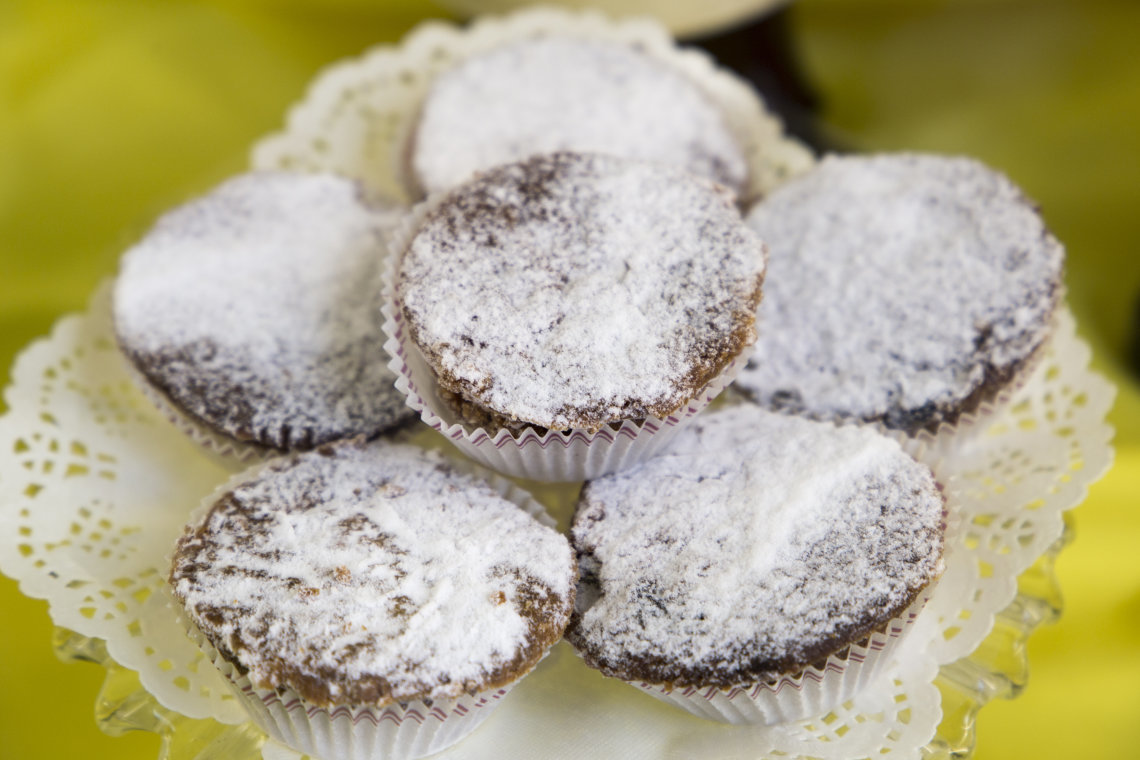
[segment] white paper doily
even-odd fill
[[[584,667],[563,644],[526,680],[476,734],[442,756],[460,758],[527,756],[541,745],[545,757],[616,756],[638,758],[751,755],[845,758],[877,754],[886,747],[897,757],[917,757],[941,719],[940,694],[932,682],[942,665],[941,680],[975,682],[974,691],[988,689],[979,665],[963,659],[989,634],[995,616],[1015,598],[1017,577],[1062,536],[1062,511],[1076,505],[1109,464],[1111,428],[1104,422],[1114,390],[1088,369],[1089,351],[1075,336],[1072,317],[1062,312],[1048,357],[1010,403],[995,413],[987,431],[959,443],[941,436],[937,447],[914,442],[915,453],[930,463],[947,489],[951,511],[946,572],[889,673],[870,690],[819,719],[768,728],[731,728],[693,718]],[[152,409],[131,383],[111,335],[108,288],[102,288],[87,314],[62,318],[49,338],[33,344],[18,360],[5,398],[11,409],[0,423],[0,570],[19,581],[25,594],[48,600],[55,624],[104,641],[113,660],[132,670],[163,707],[182,715],[237,725],[246,719],[222,680],[186,636],[159,590],[167,572],[163,562],[188,515],[228,474]],[[537,495],[565,526],[576,488],[544,487]],[[425,428],[415,439],[438,446],[438,436]],[[266,756],[287,757],[287,751],[276,747]]]

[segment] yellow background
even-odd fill
[[[1028,690],[1014,702],[995,702],[981,712],[977,758],[1136,757],[1140,749],[1140,586],[1140,386],[1122,370],[1132,316],[1140,299],[1140,54],[1140,4],[1132,0],[801,0],[794,6],[793,27],[807,72],[824,96],[824,116],[835,136],[861,149],[918,149],[972,154],[1009,173],[1041,205],[1048,223],[1069,248],[1069,297],[1101,370],[1121,386],[1112,418],[1117,427],[1118,464],[1076,513],[1076,540],[1057,566],[1067,601],[1062,621],[1035,634],[1029,646],[1032,674]],[[47,331],[60,313],[81,309],[97,281],[115,272],[118,255],[163,211],[242,169],[251,141],[281,124],[285,108],[322,65],[382,41],[395,41],[420,18],[443,13],[417,0],[248,0],[244,2],[0,2],[0,381],[20,347]],[[92,665],[62,665],[52,656],[46,604],[20,596],[15,583],[0,576],[0,760],[55,758],[155,758],[160,744],[153,734],[103,737],[92,722],[92,705],[103,673]]]

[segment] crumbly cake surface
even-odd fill
[[[804,669],[868,635],[904,610],[942,571],[944,500],[929,470],[906,455],[896,443],[868,429],[833,425],[773,413],[745,404],[702,415],[681,433],[668,451],[640,467],[586,483],[574,520],[571,540],[578,554],[581,576],[575,615],[566,636],[592,667],[625,680],[682,686],[731,686],[769,680]]]
[[[753,321],[765,269],[764,244],[742,222],[730,199],[712,185],[673,168],[598,155],[560,153],[499,167],[443,196],[421,223],[401,262],[398,286],[410,331],[443,388],[506,418],[550,429],[598,428],[612,421],[668,415],[684,404],[754,339]]]
[[[758,316],[758,348],[736,383],[763,404],[825,418],[861,419],[911,431],[951,421],[1005,387],[1046,342],[1059,295],[1064,253],[1031,204],[1004,176],[971,159],[904,154],[826,159],[814,170],[780,188],[751,211],[746,222],[770,244],[772,274]]]
[[[191,418],[232,437],[280,449],[305,448],[350,435],[378,433],[414,416],[397,390],[383,349],[378,278],[387,229],[396,210],[365,204],[353,182],[334,176],[255,172],[227,181],[209,194],[163,216],[143,240],[125,254],[114,293],[115,327],[120,346],[148,381]]]
[[[628,45],[614,42],[558,37],[545,37],[513,43],[470,58],[438,77],[423,106],[412,149],[412,167],[423,190],[434,193],[454,186],[478,171],[538,154],[558,151],[595,152],[674,164],[740,192],[748,179],[745,155],[712,100],[682,73]]]
[[[569,617],[574,591],[574,561],[566,538],[543,525],[474,476],[458,472],[437,453],[381,441],[369,444],[354,439],[276,461],[268,470],[225,493],[199,525],[188,527],[176,548],[170,580],[175,595],[192,620],[221,653],[261,688],[290,687],[316,705],[371,704],[452,697],[500,686],[526,674],[560,637]]]

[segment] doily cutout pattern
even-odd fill
[[[738,746],[758,755],[839,758],[877,754],[885,748],[900,757],[915,757],[933,736],[941,716],[940,689],[959,688],[964,698],[983,700],[1009,686],[977,662],[962,658],[976,649],[1017,592],[1016,578],[1062,537],[1062,512],[1082,500],[1086,488],[1109,466],[1111,428],[1104,422],[1113,388],[1087,368],[1089,350],[1075,336],[1072,318],[1062,313],[1047,359],[1007,405],[995,412],[986,430],[959,442],[949,435],[909,443],[915,454],[932,465],[949,493],[947,571],[888,672],[876,685],[823,717],[769,728],[727,727],[693,718],[587,670],[571,656],[550,657],[475,735],[448,752],[455,758],[501,757],[503,741],[522,741],[540,726],[550,757],[580,755],[582,725],[590,724],[594,739],[634,757],[690,756],[698,751],[723,754]],[[108,287],[103,287],[86,315],[61,319],[51,337],[32,345],[18,360],[6,398],[10,408],[0,426],[0,570],[19,580],[26,595],[49,600],[53,621],[85,636],[104,640],[110,658],[132,670],[163,711],[241,725],[247,721],[223,681],[181,629],[161,590],[166,572],[164,558],[190,512],[229,474],[151,408],[132,384],[112,340]],[[535,493],[564,527],[568,522],[575,486],[545,486]],[[424,426],[411,440],[438,447],[438,436]],[[248,724],[233,729],[253,751]],[[1015,612],[1007,624],[1024,628]]]
[[[253,168],[307,171],[329,171],[358,179],[379,195],[405,202],[417,200],[406,175],[407,145],[422,103],[435,77],[465,58],[508,42],[548,34],[582,36],[631,44],[684,73],[717,102],[731,130],[744,149],[751,175],[744,202],[759,198],[786,179],[812,166],[812,155],[801,143],[785,135],[782,123],[765,109],[749,85],[714,63],[702,50],[679,49],[663,25],[649,18],[614,21],[597,12],[538,8],[499,17],[482,18],[464,29],[438,20],[419,25],[398,46],[380,45],[358,58],[331,66],[313,82],[306,97],[290,110],[284,131],[261,140],[252,151]]]
[[[246,720],[223,681],[201,654],[170,643],[186,637],[169,614],[165,592],[165,556],[182,529],[188,510],[226,474],[156,412],[133,384],[114,341],[110,316],[110,286],[101,287],[88,314],[61,319],[49,339],[34,344],[19,357],[5,399],[10,409],[0,422],[0,501],[0,569],[19,581],[25,595],[49,600],[54,623],[105,641],[111,658],[140,673],[143,684],[165,704],[191,717],[213,717],[229,724]]]
[[[936,591],[927,614],[920,619],[916,636],[931,640],[931,651],[940,664],[950,663],[971,653],[992,628],[994,614],[1006,608],[1017,594],[1017,578],[1062,537],[1063,512],[1084,500],[1088,486],[1107,471],[1112,460],[1111,428],[1105,421],[1116,391],[1109,383],[1087,369],[1092,353],[1076,336],[1073,316],[1064,308],[1057,315],[1052,343],[1033,374],[982,430],[961,437],[940,436],[934,445],[922,451],[925,441],[917,441],[914,453],[932,465],[954,501],[971,507],[953,516],[947,538],[947,569],[941,585],[970,591],[971,600],[948,599]]]

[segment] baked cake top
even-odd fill
[[[770,245],[772,273],[758,317],[759,340],[752,360],[736,382],[764,404],[826,418],[857,418],[912,431],[969,410],[981,394],[1010,380],[1050,335],[1052,312],[1059,298],[1064,249],[1045,228],[1035,208],[1007,178],[971,159],[909,154],[864,157],[829,157],[812,171],[780,187],[751,211],[746,220]]]
[[[412,335],[444,387],[507,418],[553,429],[597,428],[611,421],[669,415],[685,403],[754,339],[753,323],[765,266],[764,243],[743,224],[729,197],[711,184],[670,167],[598,155],[560,153],[498,167],[443,196],[422,221],[402,260],[397,286]]]
[[[740,192],[748,179],[745,155],[714,102],[681,72],[629,45],[615,42],[557,37],[544,37],[514,43],[471,57],[437,77],[425,101],[412,146],[412,165],[422,189],[430,193],[445,190],[469,178],[474,172],[539,154],[558,151],[595,152],[674,164]]]
[[[574,520],[571,540],[578,554],[581,577],[575,614],[567,636],[592,666],[622,679],[680,686],[735,686],[796,672],[859,640],[904,610],[942,572],[943,498],[929,469],[906,455],[895,442],[867,428],[843,427],[767,412],[751,404],[701,415],[679,434],[667,452],[635,469],[586,483]]]
[[[411,416],[388,368],[380,322],[379,271],[387,228],[395,209],[365,204],[353,182],[335,176],[256,172],[227,181],[211,193],[161,217],[144,239],[125,254],[114,293],[115,330],[121,347],[148,381],[191,417],[234,438],[281,449],[304,448],[353,434],[376,434]]]
[[[221,497],[200,525],[188,527],[177,547],[169,581],[191,619],[222,654],[262,688],[290,687],[316,705],[371,704],[450,697],[497,687],[523,676],[560,637],[568,620],[574,592],[574,561],[565,537],[544,526],[478,478],[455,470],[441,455],[409,446],[354,440],[281,459]]]

